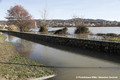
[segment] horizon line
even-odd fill
[[[115,21],[120,22],[120,21],[116,20],[112,20],[104,19],[97,18],[99,19],[89,18],[81,18],[84,19],[89,19],[96,20],[100,20],[111,21]],[[52,19],[45,19],[48,20],[69,20],[73,18],[62,19],[64,18],[59,19],[61,18],[56,18]],[[0,21],[7,21],[7,19],[1,19]],[[40,20],[42,19],[33,18],[35,19],[31,19],[34,20]],[[79,18],[80,18],[80,17],[79,16]]]

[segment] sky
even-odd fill
[[[43,11],[44,8],[46,8],[48,13],[48,19],[70,19],[74,17],[72,16],[77,16],[82,18],[91,19],[101,19],[110,20],[115,21],[113,20],[120,21],[120,0],[0,0],[0,20],[5,20],[5,18],[7,15],[7,10],[11,9],[9,8],[16,5],[21,5],[32,15],[34,19],[40,19],[42,14],[41,11]]]

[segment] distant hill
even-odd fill
[[[88,26],[118,26],[119,24],[119,22],[117,21],[111,21],[99,19],[83,19],[85,25]],[[50,20],[46,20],[49,25],[49,26],[58,27],[68,26],[69,27],[74,26],[74,20],[72,19],[65,20],[59,19],[54,19]],[[38,26],[38,28],[41,23],[43,21],[39,19],[35,19],[37,23]],[[0,24],[4,24],[5,26],[6,22],[7,21],[0,21]]]
[[[99,19],[83,19],[84,24],[87,26],[118,26],[119,22],[117,21],[111,21]],[[58,27],[63,26],[68,26],[69,27],[74,26],[74,20],[72,19],[64,20],[58,19],[55,19],[51,20],[47,20],[47,22],[48,22],[50,26]],[[42,20],[38,19],[40,20],[36,20],[39,26],[41,24]]]
[[[0,25],[1,24],[5,25],[6,23],[6,21],[0,21]]]

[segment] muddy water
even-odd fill
[[[39,44],[25,40],[12,36],[10,36],[8,35],[7,41],[11,42],[15,45],[17,50],[22,54],[26,55],[29,59],[35,60],[46,65],[48,67],[52,67],[56,72],[57,70],[57,76],[54,78],[49,80],[110,80],[120,80],[120,64],[118,63],[113,62],[106,60],[100,59],[93,57],[95,58],[88,56],[84,55],[83,56],[84,52],[88,53],[88,54],[92,52],[90,51],[85,51],[83,50],[79,51],[79,54],[75,52],[68,51],[55,48],[46,46],[41,44]],[[96,54],[97,54],[97,52],[93,52]],[[112,77],[111,79],[109,78]],[[103,78],[100,78],[101,77]]]

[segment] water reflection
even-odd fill
[[[47,65],[46,67],[53,68],[57,71],[57,76],[53,79],[50,80],[76,80],[76,76],[116,76],[120,77],[120,64],[105,60],[101,59],[95,58],[85,55],[86,53],[92,55],[94,53],[94,54],[98,54],[98,52],[95,52],[84,50],[86,51],[79,50],[78,55],[74,50],[73,52],[65,50],[55,48],[40,44],[31,42],[32,41],[26,41],[26,40],[15,37],[10,38],[8,37],[9,38],[8,40],[14,44],[19,52],[23,54],[26,54],[30,59],[35,60],[39,62],[43,63]],[[120,80],[120,78],[118,79],[114,79],[116,80]],[[79,79],[82,80],[87,80],[85,79]],[[102,79],[98,79],[96,80],[100,80]],[[103,80],[107,80],[109,79],[105,79]],[[102,52],[101,54],[103,54]],[[103,56],[105,56],[104,54]]]
[[[29,42],[29,41],[18,38],[10,35],[7,36],[7,41],[11,42],[15,45],[18,52],[23,55],[28,56],[29,56],[30,53],[33,49],[33,45],[34,43],[33,42]]]
[[[111,33],[120,34],[120,27],[116,27],[112,26],[114,27],[88,27],[90,32],[94,34],[101,33]],[[68,27],[68,31],[66,31],[70,34],[74,34],[76,28],[74,27]],[[51,31],[52,31],[64,28],[65,27],[48,27],[48,30]],[[33,31],[38,32],[39,31],[39,27],[38,29],[32,29]]]
[[[11,42],[16,39],[15,38],[14,36],[13,36],[9,36],[7,37],[10,42]]]
[[[52,36],[61,36],[65,37],[78,38],[83,38],[88,39],[99,40],[103,39],[103,37],[97,36],[95,34],[99,31],[99,27],[94,27],[96,28],[92,27],[89,27],[90,33],[88,34],[74,34],[74,33],[76,29],[76,27],[68,27],[67,33],[69,33],[65,35],[63,34],[56,35],[52,33],[50,33],[46,35],[51,35],[52,34]],[[51,27],[48,27],[49,32],[50,31],[53,31],[58,30],[63,28],[65,27],[55,27],[57,28],[53,27],[55,28]],[[40,29],[30,29],[34,32],[30,32],[36,34],[41,34],[37,31]],[[104,29],[105,28],[106,31],[106,27],[103,28]],[[110,34],[111,29],[109,32]],[[104,33],[106,32],[105,30]],[[92,35],[90,35],[91,33]],[[98,29],[97,30],[97,28],[98,28]],[[113,29],[114,31],[114,28]],[[96,31],[96,32],[95,33],[95,31]],[[93,34],[94,34],[95,35],[93,35]]]

